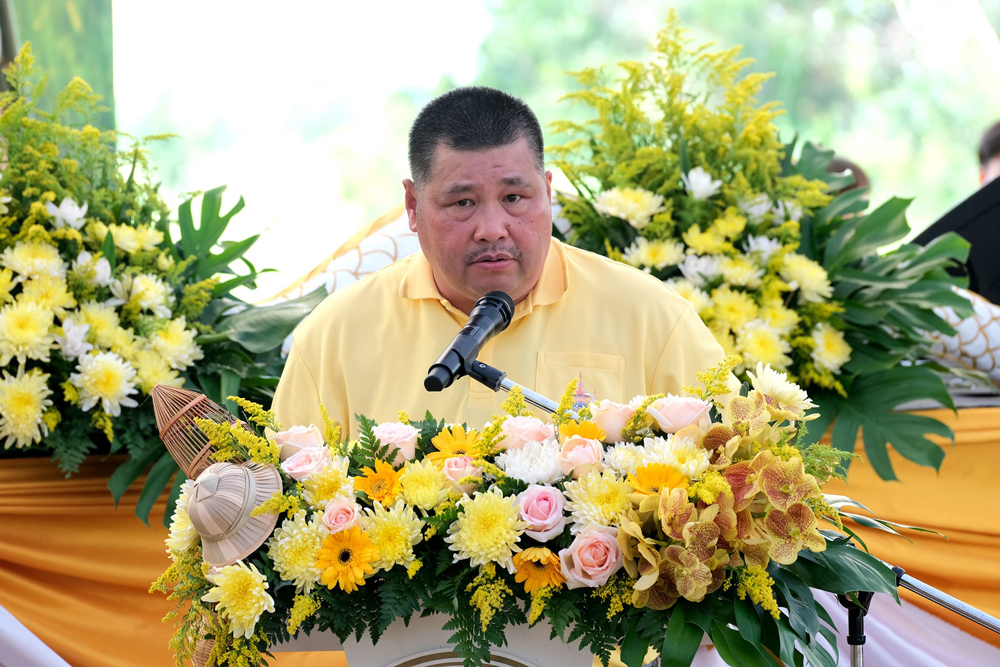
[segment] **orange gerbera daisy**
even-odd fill
[[[637,470],[635,475],[629,475],[627,481],[637,493],[650,495],[659,494],[662,488],[685,488],[689,487],[689,481],[685,476],[670,465],[659,463],[650,463],[640,466]]]
[[[362,469],[363,476],[355,479],[355,487],[359,490],[365,492],[371,502],[379,501],[385,507],[391,506],[402,489],[400,481],[403,473],[402,468],[399,472],[394,470],[391,465],[381,460],[376,460],[374,470],[368,467]]]
[[[524,583],[526,592],[530,594],[547,587],[560,588],[566,581],[561,572],[561,566],[559,556],[546,547],[529,547],[514,555],[513,562],[516,569],[515,576],[516,583]]]
[[[604,431],[591,421],[582,421],[578,423],[570,421],[568,421],[560,425],[559,431],[564,441],[569,438],[575,435],[581,436],[582,438],[596,440],[600,441],[604,439],[605,435]]]
[[[344,592],[351,593],[364,583],[365,575],[375,574],[371,563],[378,557],[378,548],[372,544],[366,532],[362,532],[358,526],[326,536],[322,544],[322,548],[318,551],[315,567],[321,570],[321,582],[332,589],[337,584]]]
[[[474,458],[478,457],[479,433],[475,430],[467,430],[461,425],[454,425],[446,427],[430,441],[438,451],[431,452],[425,457],[441,469],[446,459],[461,456],[469,456]]]

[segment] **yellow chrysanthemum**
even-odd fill
[[[683,474],[671,466],[661,463],[649,463],[639,467],[634,475],[628,475],[628,483],[638,493],[646,495],[659,494],[662,488],[687,488],[688,480]]]
[[[734,250],[732,246],[714,226],[709,227],[706,231],[702,231],[699,224],[695,224],[682,234],[683,241],[688,247],[688,252],[692,254],[705,255],[719,254]]]
[[[760,319],[764,321],[768,326],[783,336],[789,335],[798,325],[800,318],[797,312],[791,309],[784,307],[780,303],[763,307],[760,312]]]
[[[715,319],[735,331],[757,317],[758,307],[749,294],[731,289],[726,284],[712,291],[713,310]]]
[[[268,555],[274,562],[275,570],[282,580],[293,582],[298,594],[309,593],[320,577],[321,571],[316,567],[317,556],[328,531],[322,526],[320,513],[316,513],[308,520],[306,510],[300,509],[294,516],[284,519],[268,541]]]
[[[464,497],[460,504],[462,510],[449,528],[449,535],[444,539],[456,553],[454,558],[455,562],[468,559],[473,567],[493,562],[514,573],[513,554],[522,550],[517,541],[527,525],[518,519],[517,497],[505,497],[499,489],[494,488],[486,492],[476,492],[473,498]]]
[[[149,347],[160,355],[168,365],[175,369],[183,371],[205,357],[202,350],[194,340],[198,333],[186,327],[186,318],[180,317],[169,322],[161,329],[153,333],[149,338]]]
[[[564,441],[575,435],[587,439],[602,441],[605,436],[604,431],[598,427],[596,423],[592,421],[586,420],[578,423],[577,422],[569,421],[562,423],[559,428],[559,432]]]
[[[54,313],[32,302],[17,302],[4,306],[0,312],[0,366],[6,366],[14,357],[22,366],[28,358],[45,362],[49,362],[49,352],[54,343],[54,335],[51,331],[54,323]]]
[[[164,239],[164,234],[150,225],[144,224],[135,228],[135,238],[138,245],[139,249],[148,251],[157,248]]]
[[[191,522],[187,509],[187,501],[190,494],[195,488],[195,480],[188,479],[182,485],[169,526],[169,534],[165,541],[169,553],[173,559],[176,553],[185,551],[199,544],[201,537]]]
[[[727,325],[720,322],[713,322],[709,328],[716,340],[722,348],[726,357],[734,356],[738,355],[735,338]]]
[[[60,320],[65,317],[67,309],[75,308],[77,303],[73,295],[68,292],[66,282],[63,278],[47,275],[43,275],[36,279],[28,280],[24,284],[18,300],[33,303],[44,309],[53,311]]]
[[[820,264],[802,255],[795,253],[789,253],[784,256],[782,267],[779,272],[782,278],[794,289],[799,290],[799,303],[818,303],[831,298],[832,294],[832,289],[827,272]]]
[[[135,228],[125,224],[109,224],[106,229],[112,234],[113,241],[115,246],[127,253],[135,253],[140,247]]]
[[[0,438],[5,438],[4,448],[8,449],[13,446],[20,448],[26,447],[40,441],[42,437],[48,434],[49,428],[44,417],[47,408],[53,405],[49,397],[52,393],[48,386],[49,375],[37,369],[32,369],[26,373],[21,372],[16,376],[12,376],[5,372],[3,380],[0,384]]]
[[[150,350],[137,350],[132,358],[132,362],[137,372],[136,378],[142,393],[149,394],[154,386],[159,384],[167,386],[180,387],[184,385],[184,379],[179,376],[177,371],[172,369],[158,353]]]
[[[471,429],[467,431],[462,425],[453,425],[445,428],[430,441],[438,451],[429,453],[426,458],[439,467],[443,466],[445,460],[452,457],[463,456],[477,457],[478,453],[478,447],[480,439],[478,432]]]
[[[413,509],[400,500],[395,503],[390,510],[386,510],[381,503],[376,502],[373,509],[366,509],[361,525],[378,551],[377,557],[373,563],[375,571],[388,570],[398,564],[408,568],[414,560],[413,546],[422,540],[423,522],[415,514]]]
[[[700,313],[711,306],[711,300],[706,292],[683,278],[672,278],[664,282],[680,296],[689,302],[694,308],[696,312]]]
[[[406,503],[426,511],[430,510],[444,502],[452,485],[442,471],[429,460],[422,461],[411,461],[406,464],[405,472],[400,481],[402,492],[402,496]]]
[[[10,269],[22,279],[36,279],[44,275],[61,278],[66,277],[67,265],[60,256],[57,248],[50,244],[36,241],[20,241],[15,246],[6,248],[0,255],[0,265]]]
[[[378,502],[384,505],[390,505],[394,503],[397,497],[402,492],[401,483],[402,471],[396,471],[386,462],[377,459],[374,469],[366,467],[362,469],[362,476],[355,478],[355,485],[358,490],[365,492],[371,502]]]
[[[617,518],[631,505],[628,495],[632,490],[627,482],[618,478],[612,470],[605,470],[601,473],[593,472],[584,475],[566,485],[567,509],[570,513],[573,521],[572,532],[577,532],[592,522],[607,526],[613,525]]]
[[[845,339],[843,332],[835,329],[826,322],[821,322],[813,329],[811,337],[816,346],[810,355],[817,366],[829,370],[834,373],[839,373],[842,366],[850,360],[852,349]]]
[[[81,305],[78,312],[84,323],[90,326],[87,337],[90,342],[106,349],[111,347],[112,340],[120,326],[120,320],[117,312],[112,306],[92,301]]]
[[[735,257],[724,257],[720,263],[720,268],[725,282],[732,285],[746,287],[752,289],[757,288],[760,284],[760,279],[764,276],[764,271],[743,255]]]
[[[513,559],[515,570],[515,580],[518,584],[523,582],[527,593],[532,595],[537,591],[547,587],[554,589],[561,588],[566,580],[561,571],[561,565],[559,557],[549,549],[544,547],[530,547],[515,555]]]
[[[710,464],[710,452],[690,438],[682,436],[672,435],[665,438],[661,437],[647,438],[644,445],[647,453],[647,459],[652,463],[664,464],[677,470],[689,480],[696,480],[700,478]]]
[[[269,586],[265,576],[259,572],[253,564],[249,565],[241,561],[234,565],[223,567],[217,574],[209,574],[206,579],[215,586],[207,594],[202,597],[203,601],[217,603],[216,610],[221,620],[228,622],[230,632],[235,637],[252,638],[258,620],[265,611],[274,612],[274,600],[267,592]]]
[[[0,269],[0,304],[11,302],[15,299],[10,294],[10,293],[17,283],[15,282],[13,272],[9,269],[3,268],[5,269]]]
[[[359,527],[355,526],[328,536],[324,539],[315,564],[321,572],[321,583],[332,589],[336,585],[349,594],[365,583],[365,576],[375,574],[372,565],[378,555],[378,549],[372,544],[367,533],[362,532]]]
[[[138,392],[132,381],[137,373],[131,365],[113,352],[99,352],[101,353],[83,355],[78,361],[77,372],[71,374],[69,380],[78,389],[80,409],[87,412],[100,402],[105,413],[116,417],[120,415],[122,407],[137,407],[137,402],[128,396]]]
[[[615,188],[601,193],[595,198],[594,207],[600,213],[613,216],[626,221],[636,229],[641,229],[647,226],[655,214],[664,210],[664,197],[639,188]]]
[[[622,259],[627,263],[638,268],[651,268],[662,269],[668,266],[674,266],[684,261],[684,245],[676,241],[655,240],[651,241],[640,235],[624,253]]]
[[[736,238],[741,235],[746,226],[747,220],[740,212],[738,208],[730,206],[726,210],[723,215],[715,219],[712,225],[712,229],[725,238],[731,240]]]
[[[138,342],[132,328],[125,328],[117,327],[108,337],[108,346],[109,351],[114,352],[131,364],[140,351]]]
[[[347,472],[348,462],[340,457],[335,457],[323,468],[313,472],[301,482],[303,489],[302,498],[314,511],[323,511],[331,500],[338,498],[353,499],[354,495],[353,479],[348,476]]]
[[[791,365],[792,361],[790,356],[791,348],[790,343],[766,323],[758,319],[748,323],[739,330],[736,337],[736,345],[745,365],[752,366],[760,362],[767,364],[776,369],[785,370]]]

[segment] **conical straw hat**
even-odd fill
[[[251,554],[270,537],[278,518],[277,512],[251,517],[251,511],[282,490],[280,474],[275,467],[251,463],[238,464],[222,462],[211,465],[199,475],[187,501],[187,509],[192,524],[202,538],[203,558],[210,566],[219,567],[233,564]]]

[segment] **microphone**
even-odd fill
[[[438,392],[448,387],[457,379],[469,373],[470,366],[476,359],[482,347],[492,338],[507,328],[511,321],[514,310],[514,304],[510,296],[501,291],[492,291],[479,299],[475,304],[465,325],[429,370],[423,384],[427,391]]]

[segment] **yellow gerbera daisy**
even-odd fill
[[[462,425],[453,425],[444,429],[432,439],[432,443],[438,451],[430,453],[425,457],[440,468],[446,459],[461,456],[470,456],[474,458],[478,455],[479,433],[471,429],[467,431]]]
[[[548,548],[540,547],[530,547],[514,555],[513,560],[516,569],[515,578],[517,583],[524,583],[526,593],[531,594],[546,587],[556,589],[562,587],[566,580],[561,571],[561,565],[559,557]]]
[[[644,494],[659,494],[662,488],[688,488],[688,480],[683,474],[670,465],[659,463],[649,463],[638,468],[635,475],[628,475],[628,482],[637,493]]]
[[[351,593],[364,583],[365,575],[375,574],[371,563],[377,558],[378,550],[371,542],[367,534],[358,527],[354,527],[330,535],[325,538],[318,553],[315,566],[322,571],[321,582],[331,589],[336,585],[346,592]]]
[[[589,421],[583,421],[579,423],[568,421],[560,425],[559,431],[564,441],[575,435],[577,435],[585,439],[591,439],[600,441],[604,439],[605,435],[604,431],[597,426],[595,422]]]
[[[355,479],[356,489],[365,492],[371,502],[380,502],[384,506],[391,506],[402,490],[401,483],[402,471],[395,471],[391,465],[381,460],[376,460],[374,469],[367,467],[362,469],[363,476]]]

